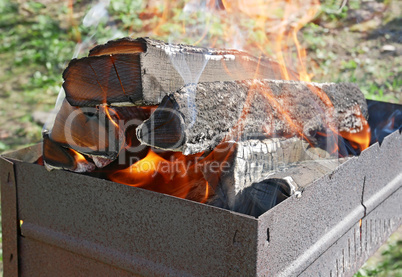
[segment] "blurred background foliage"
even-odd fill
[[[278,58],[274,50],[274,40],[285,13],[281,5],[269,6],[265,15],[241,3],[246,1],[233,1],[237,6],[228,1],[201,0],[197,1],[137,0],[62,1],[58,0],[23,1],[0,0],[0,153],[16,149],[41,140],[41,129],[47,114],[53,107],[62,83],[62,72],[72,58],[85,56],[94,45],[116,38],[130,35],[134,37],[149,36],[170,42],[194,44],[202,46],[241,48],[258,55],[263,54]],[[306,64],[314,82],[353,82],[359,86],[367,98],[371,99],[402,103],[402,66],[401,55],[402,29],[401,2],[396,0],[372,1],[351,0],[340,10],[340,1],[321,1],[321,6],[298,33],[298,38],[307,51]],[[401,266],[392,259],[401,259],[401,246],[399,241],[387,250],[384,260],[378,268],[383,273]],[[294,44],[287,44],[289,67],[293,67],[292,61],[296,59]],[[376,269],[359,271],[360,276],[376,276]]]

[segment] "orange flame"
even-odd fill
[[[231,155],[233,148],[231,144],[223,144],[218,146],[208,155],[204,157],[204,153],[186,156],[180,153],[168,152],[164,152],[159,155],[150,148],[146,156],[125,169],[115,170],[110,170],[109,179],[113,181],[127,185],[138,187],[175,196],[181,198],[185,198],[204,203],[213,195],[222,173],[227,165],[226,161]]]
[[[79,170],[76,172],[83,172],[80,170],[87,171],[91,171],[96,167],[91,163],[80,153],[73,149],[69,148],[69,149],[71,152],[75,161],[76,161],[76,168],[73,170]]]
[[[188,158],[181,154],[177,153],[170,155],[170,160],[166,159],[149,149],[148,154],[142,159],[136,162],[127,168],[113,172],[108,177],[113,181],[132,186],[139,187],[150,190],[175,196],[181,198],[188,198],[192,190],[196,189],[200,190],[196,195],[191,197],[194,201],[205,202],[210,195],[207,181],[202,177],[202,172],[196,170],[195,166],[188,163]]]
[[[151,181],[158,172],[161,166],[161,164],[167,162],[166,160],[159,156],[150,149],[146,157],[138,161],[129,167],[125,169],[112,174],[110,179],[129,185],[140,187],[145,185]],[[161,175],[162,179],[169,180],[169,176],[162,175]]]
[[[260,34],[260,41],[255,45],[260,50],[262,54],[269,56],[272,49],[273,53],[280,65],[282,79],[287,80],[292,80],[289,68],[296,68],[299,75],[299,81],[311,82],[312,74],[307,73],[306,60],[306,51],[302,46],[298,39],[297,35],[301,28],[314,19],[320,7],[320,2],[317,0],[301,1],[302,0],[276,1],[252,0],[250,1],[239,0],[235,1],[222,1],[227,13],[241,17],[244,16],[254,20],[254,32]],[[363,123],[363,129],[357,133],[345,132],[339,132],[332,126],[327,126],[328,130],[333,133],[333,136],[340,135],[351,142],[353,146],[362,150],[368,147],[370,140],[370,130],[367,122],[363,116],[359,117]],[[309,141],[303,133],[303,129],[289,114],[286,108],[286,105],[280,104],[270,91],[257,90],[273,108],[277,110],[294,133]],[[332,108],[333,104],[327,95],[321,90],[307,83],[311,93],[317,96],[327,108]],[[255,91],[253,85],[250,89],[244,109],[240,120],[234,129],[238,130],[249,111],[250,102]],[[333,139],[334,144],[331,151],[335,155],[339,149],[337,139]],[[283,15],[276,17],[275,13]],[[295,55],[297,60],[291,58]],[[286,98],[282,100],[286,103]],[[257,68],[256,77],[258,72],[258,66]],[[269,133],[266,135],[274,135]]]
[[[71,151],[73,152],[75,161],[78,163],[87,163],[87,161],[85,157],[80,153],[75,150],[70,148]]]
[[[286,1],[280,0],[272,0],[268,1],[262,0],[253,0],[249,1],[241,0],[235,1],[221,1],[226,11],[226,16],[222,15],[224,21],[229,21],[228,17],[234,19],[235,25],[240,20],[253,22],[253,27],[252,31],[258,39],[254,39],[253,45],[263,54],[267,56],[274,55],[281,66],[281,75],[284,80],[288,80],[292,79],[288,69],[290,65],[296,68],[302,81],[310,81],[311,77],[307,72],[305,64],[306,52],[300,43],[297,37],[299,30],[314,18],[320,8],[320,4],[318,0],[303,1],[299,0],[290,0]],[[229,42],[234,35],[233,27],[230,25],[225,31],[225,40]],[[251,50],[249,45],[245,45],[246,50]],[[293,58],[296,53],[297,59]]]
[[[114,114],[117,118],[118,117],[117,113],[112,109],[108,106],[106,105],[101,106],[104,110],[106,115],[112,124],[113,124],[118,130],[119,126],[115,119],[111,116],[110,111],[111,109],[113,113],[113,116]]]
[[[354,133],[350,132],[340,132],[340,135],[344,138],[348,140],[353,148],[358,149],[361,151],[369,147],[371,135],[371,131],[370,127],[367,122],[363,116],[364,115],[360,115],[361,118],[363,123],[362,130],[359,131]]]
[[[206,182],[205,189],[205,194],[204,198],[199,202],[204,203],[208,200],[209,196],[209,186],[208,182]]]
[[[311,75],[307,73],[305,64],[306,52],[299,41],[297,35],[300,29],[315,17],[320,8],[320,0],[309,0],[305,1],[299,0],[237,0],[231,1],[221,0],[217,6],[217,0],[209,0],[205,2],[191,1],[186,2],[162,0],[156,5],[151,2],[147,4],[146,14],[150,14],[158,19],[153,21],[152,34],[164,38],[168,37],[180,41],[187,41],[194,45],[201,43],[205,46],[214,47],[214,43],[219,43],[218,47],[238,48],[267,56],[274,56],[281,66],[282,79],[287,80],[294,79],[287,68],[296,68],[299,73],[299,80],[310,81]],[[180,10],[187,15],[182,17],[182,25],[179,32],[166,27],[170,20],[177,21],[174,10]]]

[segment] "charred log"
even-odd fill
[[[56,117],[55,121],[50,137],[53,141],[82,153],[98,156],[112,160],[116,158],[120,150],[124,144],[124,134],[118,126],[115,126],[117,118],[113,119],[110,114],[112,112],[106,111],[107,107],[89,108],[85,108],[73,107],[65,100],[62,105],[60,110]]]
[[[51,140],[48,135],[45,135],[43,139],[43,158],[44,164],[48,170],[57,169],[63,169],[75,172],[89,172],[95,170],[95,165],[84,158],[84,157],[80,158],[76,157],[80,154],[69,148],[64,147],[58,143]]]
[[[361,131],[367,117],[367,105],[364,97],[358,87],[352,84],[342,84],[326,83],[322,84],[271,80],[247,80],[238,81],[203,83],[187,85],[171,95],[165,96],[161,104],[155,111],[150,118],[137,128],[137,137],[142,143],[159,148],[177,151],[181,151],[186,154],[191,154],[214,148],[222,139],[239,141],[254,138],[273,137],[278,136],[291,137],[296,135],[308,140],[314,145],[316,133],[324,133],[329,129],[352,133]]]
[[[71,148],[90,157],[98,167],[104,167],[116,158],[123,147],[127,146],[136,146],[140,142],[136,139],[135,132],[135,128],[151,115],[152,107],[143,108],[134,106],[120,107],[109,107],[103,106],[79,108],[81,107],[73,107],[65,100],[62,105],[60,110],[56,117],[53,128],[49,136],[55,142],[66,147]]]
[[[224,143],[217,147],[213,152],[219,151],[224,152],[227,148],[229,154],[226,160],[227,164],[219,174],[219,178],[215,178],[215,174],[205,171],[204,176],[210,184],[219,183],[216,187],[216,196],[214,202],[217,198],[230,209],[234,209],[240,194],[254,183],[259,182],[274,174],[285,170],[291,166],[303,161],[318,159],[326,159],[331,158],[331,155],[323,150],[318,152],[316,148],[310,148],[310,146],[305,140],[295,137],[286,139],[284,138],[276,138],[260,140],[253,139],[234,143]],[[221,146],[226,144],[228,145],[226,148]]]
[[[190,83],[220,81],[228,81],[250,79],[284,79],[281,73],[282,71],[279,64],[267,58],[257,58],[242,51],[204,48],[180,44],[171,44],[147,38],[122,38],[96,47],[90,51],[89,57],[72,60],[63,74],[64,82],[63,86],[66,92],[66,98],[72,106],[93,106],[101,104],[133,103],[137,105],[158,105],[166,94],[177,90],[184,85]],[[298,75],[288,69],[291,80],[298,80]]]
[[[349,159],[345,158],[343,159],[314,159],[301,161],[289,164],[281,169],[270,173],[249,185],[235,195],[232,202],[224,201],[222,196],[226,195],[228,191],[232,191],[234,187],[226,186],[220,188],[214,198],[211,199],[209,203],[212,205],[236,211],[242,213],[257,217],[264,213],[289,197],[296,194],[296,197],[301,197],[305,187],[311,184],[315,181],[332,172],[341,164]]]
[[[237,203],[234,209],[237,212],[257,217],[264,213],[275,206],[288,198],[292,195],[292,191],[291,187],[287,181],[283,179],[270,178],[253,184],[241,192],[237,197]]]

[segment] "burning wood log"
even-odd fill
[[[261,164],[269,165],[269,160],[264,159],[267,155],[260,155],[260,159],[254,158],[261,153],[258,148],[252,147],[254,157],[249,160],[243,160],[241,167],[246,170],[247,185],[241,188],[236,183],[228,182],[226,178],[217,188],[215,195],[210,199],[208,203],[215,206],[236,211],[257,217],[295,193],[301,194],[305,187],[327,174],[331,172],[342,163],[348,160],[348,158],[336,159],[328,159],[330,156],[328,153],[327,159],[319,159],[314,158],[315,153],[309,153],[310,149],[306,149],[304,157],[296,155],[301,159],[295,162],[284,159],[285,164],[268,169],[261,175]],[[252,142],[255,146],[259,144],[268,145],[269,143],[278,144],[298,144],[297,140],[289,141],[285,140],[273,142],[265,139],[265,141],[256,143]],[[268,155],[277,158],[278,154],[280,158],[286,157],[282,153],[292,154],[291,150],[278,153],[274,151]],[[237,151],[234,159],[236,164],[237,160],[242,159],[241,152]],[[234,175],[238,168],[232,167],[233,171],[227,171]],[[241,142],[239,149],[245,148]],[[255,169],[260,165],[260,171]],[[259,177],[255,177],[256,172]],[[247,171],[250,167],[251,170]]]
[[[278,204],[290,197],[294,193],[287,180],[283,179],[269,178],[253,184],[249,187],[244,190],[237,196],[236,203],[234,210],[241,213],[257,217],[264,213]]]
[[[67,152],[66,148],[71,148],[90,158],[95,164],[99,168],[106,166],[116,158],[124,146],[136,147],[139,143],[135,135],[135,128],[146,119],[148,119],[153,109],[152,107],[143,108],[134,106],[126,107],[108,107],[104,106],[79,108],[81,107],[73,107],[65,100],[62,105],[60,110],[57,115],[51,133],[44,136],[49,136],[48,140],[51,140],[53,146]],[[75,170],[68,160],[64,158],[62,152],[56,152],[51,159],[50,153],[44,156],[49,157],[48,164],[52,164],[53,160],[57,159],[57,155],[60,155],[59,165],[55,166],[74,171]]]
[[[316,151],[318,149],[312,148],[305,140],[295,137],[290,138],[274,138],[261,140],[255,139],[244,141],[228,143],[222,143],[227,147],[218,146],[218,151],[224,152],[225,148],[229,152],[228,157],[224,160],[227,164],[218,172],[219,178],[212,172],[204,171],[204,175],[210,185],[217,182],[215,196],[211,201],[218,203],[224,203],[225,207],[233,210],[237,207],[239,198],[243,191],[254,184],[263,180],[274,174],[285,170],[300,162],[309,160],[322,159],[327,159],[332,156],[324,150]]]
[[[316,160],[304,161],[292,164],[291,164],[284,170],[278,171],[266,178],[258,181],[249,186],[236,195],[236,202],[233,208],[235,211],[257,217],[264,213],[295,193],[297,193],[297,197],[301,197],[302,192],[304,188],[327,174],[331,173],[342,163],[348,160],[347,158],[345,159],[334,159]],[[219,206],[224,208],[223,203],[220,202]],[[217,198],[214,203],[218,204]]]
[[[131,39],[126,37],[100,45],[91,50],[89,56],[81,59],[73,59],[63,74],[64,82],[63,86],[66,92],[66,98],[72,106],[93,106],[105,103],[111,104],[126,103],[140,105],[154,105],[159,104],[163,97],[170,92],[175,91],[184,85],[190,83],[220,81],[228,81],[250,79],[283,79],[281,67],[278,63],[266,58],[256,58],[243,51],[204,48],[180,44],[170,44],[148,38]],[[291,80],[298,80],[298,74],[288,70]]]
[[[324,133],[329,129],[352,133],[361,131],[367,116],[367,105],[364,97],[358,87],[352,84],[342,84],[326,83],[322,84],[273,80],[247,80],[237,81],[202,83],[188,85],[170,95],[164,97],[162,102],[149,119],[137,128],[137,137],[142,143],[159,148],[182,152],[187,155],[213,148],[224,139],[237,141],[249,138],[254,138],[282,136],[288,137],[297,135],[315,144],[315,134]]]
[[[114,113],[108,110],[108,107],[90,107],[85,108],[73,107],[65,99],[58,114],[57,114],[53,128],[49,136],[51,140],[62,145],[73,149],[79,152],[112,160],[116,158],[121,149],[124,145],[124,132],[118,127],[116,123],[118,119]],[[111,112],[114,114],[112,118]]]
[[[64,147],[57,143],[51,140],[47,134],[43,138],[43,156],[44,164],[48,170],[57,169],[63,169],[76,172],[89,172],[95,170],[95,165],[85,159],[85,157],[81,155],[77,152],[69,148]]]

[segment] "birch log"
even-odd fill
[[[258,138],[282,136],[289,137],[297,135],[314,143],[316,133],[324,133],[329,129],[352,133],[361,131],[368,115],[366,102],[364,96],[356,85],[327,83],[320,84],[289,81],[267,80],[236,81],[203,83],[188,85],[165,97],[162,102],[149,119],[137,128],[137,137],[142,143],[166,150],[181,151],[185,154],[191,154],[214,148],[222,139],[240,141],[252,138]]]

